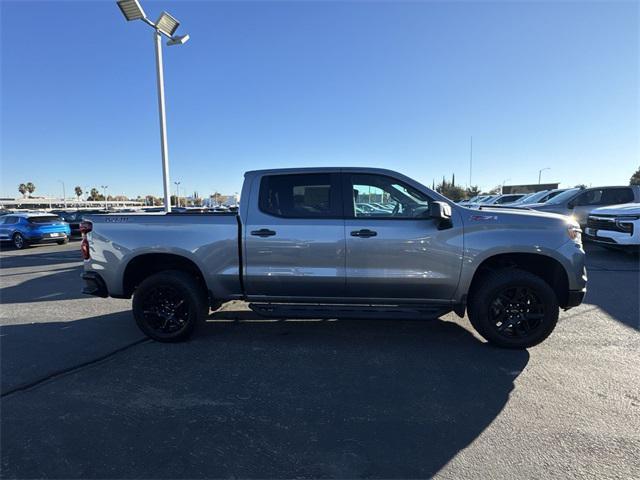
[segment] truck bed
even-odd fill
[[[111,296],[121,296],[126,294],[123,280],[128,266],[134,261],[139,261],[143,254],[148,261],[153,261],[152,255],[178,255],[191,261],[200,269],[209,288],[216,298],[232,298],[241,295],[240,272],[239,237],[240,226],[237,215],[233,213],[190,214],[136,213],[126,214],[90,215],[86,217],[94,225],[90,234],[91,258],[87,260],[89,269],[100,272]]]

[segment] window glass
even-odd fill
[[[581,190],[577,188],[566,190],[556,195],[549,200],[548,201],[549,204],[559,204],[571,199]]]
[[[12,216],[7,216],[4,223],[8,225],[10,224],[14,224],[18,223],[18,217]]]
[[[522,198],[523,195],[513,194],[515,195],[505,195],[497,199],[495,203],[498,204],[513,202],[521,198]]]
[[[574,203],[575,205],[580,206],[593,205],[597,205],[601,203],[603,191],[602,189],[596,189],[592,190],[589,190],[579,195],[576,199]]]
[[[604,189],[602,196],[602,204],[607,205],[620,204],[633,202],[634,198],[633,191],[629,188],[613,188],[609,189]]]
[[[275,175],[263,177],[261,181],[259,204],[260,208],[263,212],[282,217],[297,218],[336,217],[341,216],[341,210],[338,199],[336,197],[337,190],[334,185],[331,174],[296,174],[294,175]]]
[[[352,192],[354,217],[389,218],[415,218],[428,216],[430,198],[421,192],[390,177],[375,175],[355,174],[350,176],[350,184]]]
[[[59,216],[55,215],[50,215],[46,216],[40,216],[30,217],[28,218],[28,222],[34,224],[43,224],[57,222],[61,222],[62,220]]]

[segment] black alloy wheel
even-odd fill
[[[500,347],[520,349],[534,346],[545,340],[555,328],[559,314],[559,305],[556,291],[542,278],[530,272],[514,268],[504,268],[486,272],[479,277],[477,287],[472,290],[467,305],[468,318],[478,333],[492,344]]]
[[[175,342],[187,339],[193,332],[197,324],[204,322],[209,310],[209,301],[206,288],[200,279],[186,272],[173,270],[168,270],[151,275],[145,279],[136,287],[133,298],[133,312],[137,325],[148,337],[161,342]]]
[[[545,306],[533,289],[525,286],[510,286],[499,292],[490,303],[488,315],[492,326],[499,335],[508,338],[518,338],[525,339],[534,335],[543,324],[545,316]]]
[[[181,292],[169,285],[160,285],[147,292],[142,301],[144,319],[147,325],[159,336],[172,336],[178,333],[188,324],[190,311],[189,306],[185,297]]]

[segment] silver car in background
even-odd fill
[[[529,208],[545,212],[557,213],[573,217],[583,228],[586,226],[589,213],[597,208],[612,205],[640,202],[640,186],[611,186],[607,187],[575,188],[567,190],[544,203],[529,205]]]

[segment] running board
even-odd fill
[[[434,319],[451,311],[452,307],[439,305],[395,306],[391,305],[332,305],[308,304],[250,303],[249,308],[259,315],[272,318],[313,319],[331,319],[335,318],[356,319]]]

